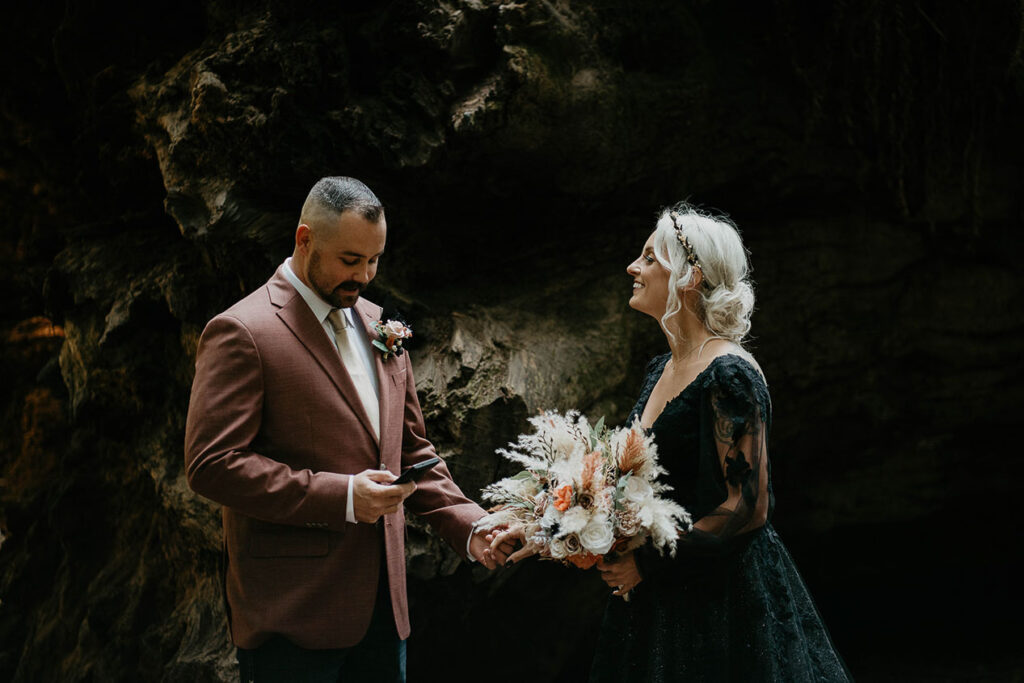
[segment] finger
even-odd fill
[[[488,569],[491,570],[495,569],[497,565],[496,561],[489,551],[485,550],[482,554],[482,556],[477,560]]]
[[[366,485],[366,495],[375,497],[379,500],[393,500],[397,501],[403,498],[402,492],[400,487],[394,487],[387,483],[378,483],[370,480]]]
[[[408,482],[410,483],[394,486],[392,487],[401,492],[403,500],[412,494],[416,489],[416,484],[412,482]]]
[[[368,469],[363,472],[371,481],[382,483],[389,483],[398,478],[388,470],[374,470]]]
[[[607,577],[603,576],[602,581],[607,585],[613,588],[615,588],[623,584],[622,583],[621,580],[615,577]]]
[[[517,534],[511,534],[503,533],[495,537],[491,544],[492,549],[502,548],[506,553],[510,553],[519,547],[527,545],[526,541],[525,534],[521,533]]]
[[[501,534],[496,537],[490,542],[489,546],[492,551],[499,549],[499,548],[508,547],[510,551],[514,546],[506,541],[502,538],[504,534]]]
[[[490,546],[488,549],[498,560],[500,564],[504,564],[510,555],[516,550],[516,546],[506,543],[495,546]]]
[[[524,547],[508,556],[506,561],[506,565],[510,564],[514,564],[534,554],[535,554],[532,548]]]
[[[501,542],[513,543],[515,541],[525,542],[526,538],[526,533],[524,529],[520,527],[506,530],[500,533],[497,537]]]
[[[407,496],[404,490],[404,486],[379,485],[375,483],[371,485],[367,494],[384,504],[391,505],[396,505],[402,502]]]

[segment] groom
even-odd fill
[[[328,177],[316,182],[303,206],[292,253],[265,285],[209,322],[200,339],[186,428],[185,459],[188,482],[194,491],[223,505],[225,585],[230,626],[243,681],[405,681],[405,640],[409,634],[404,551],[404,508],[421,516],[461,554],[494,569],[495,561],[482,534],[474,534],[471,525],[485,513],[456,487],[443,461],[415,484],[391,485],[399,472],[436,454],[426,435],[408,354],[384,358],[372,343],[381,309],[359,295],[374,277],[385,246],[387,228],[382,204],[366,185],[349,177]]]

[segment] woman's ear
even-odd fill
[[[688,290],[699,290],[704,282],[704,278],[702,270],[700,267],[692,267],[692,280],[686,288]]]

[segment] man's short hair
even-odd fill
[[[384,209],[376,195],[362,182],[354,178],[344,176],[322,177],[311,189],[303,205],[300,221],[314,228],[323,218],[332,219],[347,211],[354,211],[367,220],[376,224],[384,214]]]

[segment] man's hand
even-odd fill
[[[491,571],[501,564],[504,564],[505,556],[500,554],[495,554],[491,549],[489,537],[490,532],[481,530],[473,534],[470,540],[469,551],[477,561]]]
[[[491,553],[502,565],[514,564],[520,560],[537,554],[541,547],[527,538],[525,528],[521,525],[516,525],[505,529],[496,529],[487,535],[486,539],[490,544]]]
[[[403,501],[416,490],[416,484],[390,485],[397,477],[387,470],[368,469],[354,476],[353,489],[353,507],[356,520],[363,523],[375,523],[381,516],[396,512]]]
[[[633,552],[631,551],[610,562],[601,559],[597,564],[603,581],[610,586],[617,589],[612,595],[624,597],[643,580],[637,567]]]

